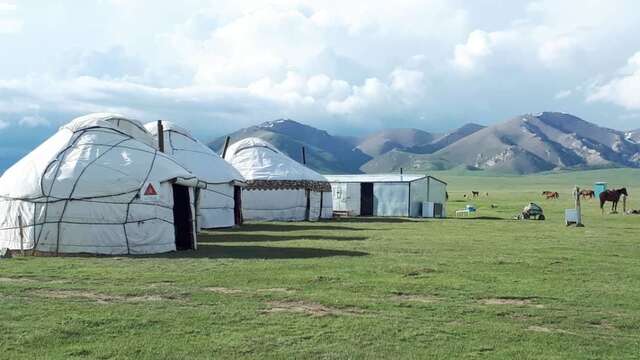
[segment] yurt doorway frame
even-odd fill
[[[173,212],[176,250],[187,250],[194,249],[194,240],[193,219],[189,191],[189,187],[173,184],[173,201],[174,199]]]
[[[238,185],[234,186],[234,217],[235,225],[240,226],[238,225],[242,225],[243,221],[242,210],[242,187]]]
[[[361,199],[360,214],[362,216],[374,216],[374,183],[361,183],[360,190],[360,201]]]

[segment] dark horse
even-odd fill
[[[612,201],[612,213],[617,213],[617,205],[621,196],[623,195],[628,196],[627,190],[625,187],[620,189],[603,191],[599,196],[600,202],[600,207],[603,214],[604,210],[604,204],[608,201]]]

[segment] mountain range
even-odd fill
[[[569,114],[553,112],[545,112],[538,114],[527,114],[487,127],[472,123],[443,134],[416,129],[388,129],[360,137],[334,136],[325,131],[287,119],[271,121],[239,130],[229,135],[232,142],[248,137],[260,137],[270,142],[294,159],[301,160],[301,147],[305,146],[308,166],[322,173],[351,173],[364,172],[371,173],[394,172],[401,168],[413,172],[450,169],[462,167],[471,170],[486,170],[504,173],[526,174],[559,169],[585,169],[609,167],[640,167],[640,129],[625,132],[598,126]],[[210,143],[210,148],[220,152],[226,135]]]

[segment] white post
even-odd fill
[[[575,191],[575,205],[577,218],[576,227],[585,227],[582,223],[581,214],[580,193],[580,188],[576,186]]]
[[[622,195],[623,209],[623,215],[626,214],[626,200],[627,196],[626,195]]]

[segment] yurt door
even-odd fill
[[[189,188],[187,187],[173,184],[173,198],[174,202],[173,211],[175,236],[176,250],[186,250],[194,248],[193,219],[191,208],[189,192]]]
[[[235,225],[242,225],[243,221],[242,212],[242,188],[239,186],[234,186],[234,211]]]
[[[361,203],[360,216],[374,216],[374,204],[373,183],[361,183],[360,191],[361,191],[360,201]]]

